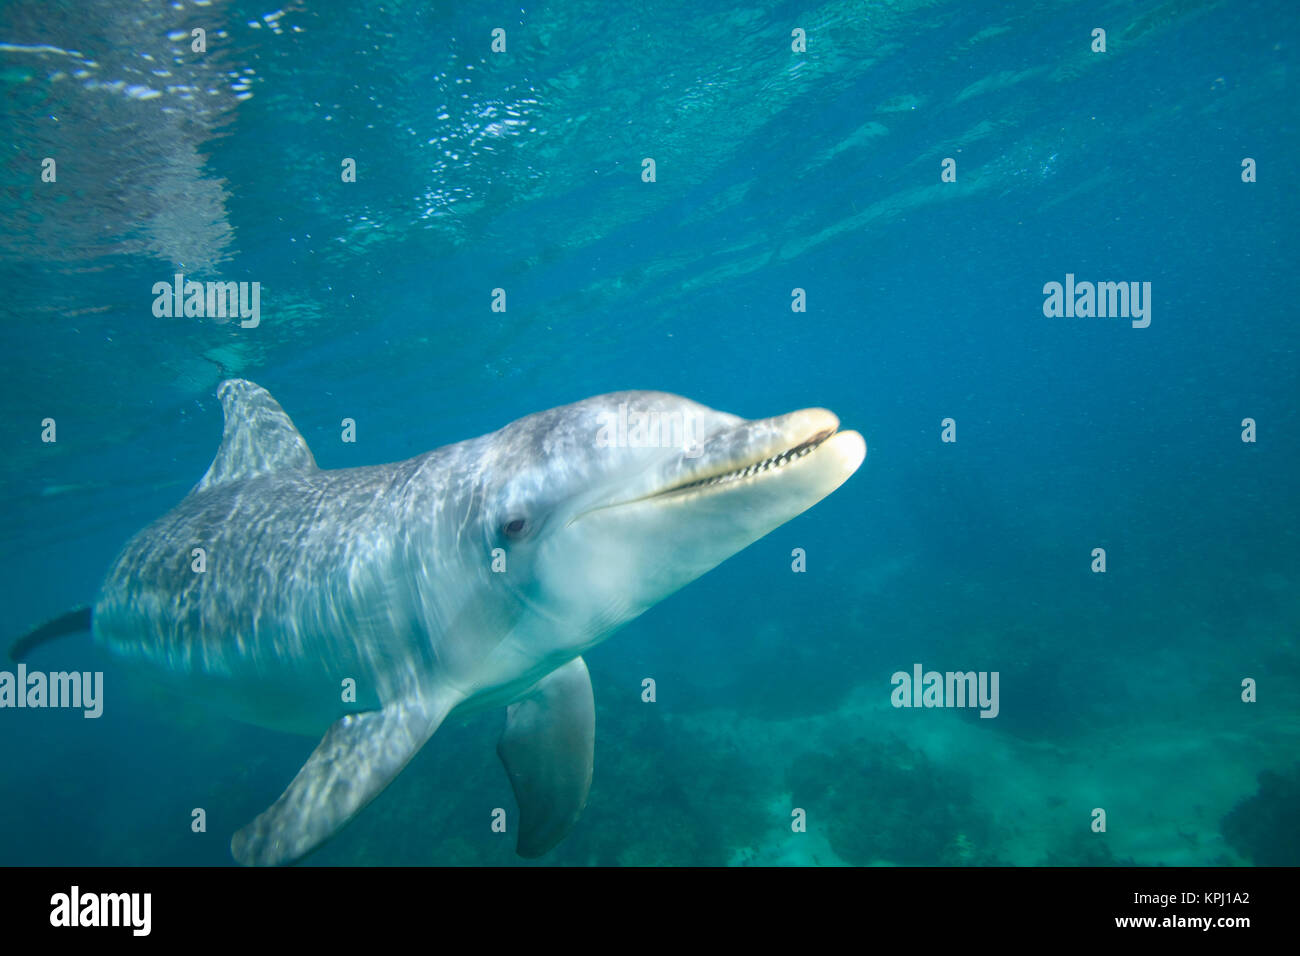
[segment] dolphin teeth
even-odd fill
[[[696,489],[707,488],[750,477],[769,470],[780,468],[797,459],[805,457],[817,449],[833,432],[825,432],[806,442],[763,460],[735,470],[682,484],[659,493],[665,495]]]

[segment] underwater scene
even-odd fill
[[[908,0],[649,4],[296,0],[11,0],[0,5],[0,331],[5,359],[0,401],[0,864],[15,866],[1291,866],[1300,863],[1300,195],[1295,188],[1300,10],[1287,0],[1104,2]]]

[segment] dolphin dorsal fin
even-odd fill
[[[272,473],[295,470],[315,470],[316,463],[305,441],[289,417],[265,389],[247,380],[233,379],[221,383],[216,391],[224,410],[224,431],[222,443],[209,469],[194,490],[199,491],[224,483]]]

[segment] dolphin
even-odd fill
[[[227,380],[217,387],[225,418],[222,444],[205,475],[179,505],[132,538],[107,573],[95,602],[20,640],[16,649],[87,623],[96,641],[176,689],[247,723],[324,736],[277,801],[232,837],[231,855],[246,866],[295,862],[335,834],[390,783],[448,716],[505,707],[507,721],[497,748],[518,802],[517,853],[540,857],[567,836],[585,806],[593,774],[594,694],[582,655],[636,616],[833,492],[863,463],[866,442],[825,409],[812,408],[750,421],[668,393],[620,391],[530,415],[489,434],[390,464],[322,471],[292,421],[266,390],[246,380]]]

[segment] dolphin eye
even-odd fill
[[[523,517],[513,517],[503,525],[502,530],[505,536],[513,540],[519,540],[526,536],[530,530],[530,525],[527,519]]]

